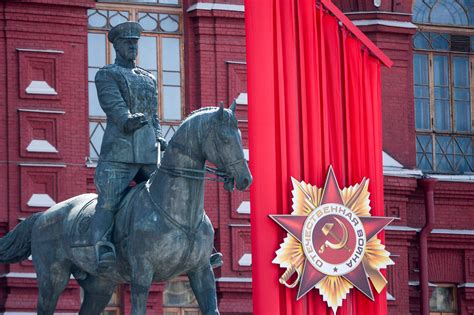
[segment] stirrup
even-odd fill
[[[213,254],[212,254],[210,258],[210,263],[212,268],[214,269],[222,266],[223,264],[223,257],[222,253],[218,252],[217,252]]]
[[[115,247],[111,242],[107,241],[99,241],[94,245],[95,250],[96,260],[99,265],[102,263],[112,263],[115,261],[116,255]],[[108,250],[104,253],[112,253],[114,258],[112,262],[112,260],[101,260],[100,250],[101,248],[105,248]]]

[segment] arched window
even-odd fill
[[[469,26],[474,26],[474,1],[470,0],[416,0],[413,9],[413,22],[427,24],[450,25]]]
[[[417,167],[427,172],[446,173],[469,173],[474,172],[474,113],[472,104],[474,99],[474,78],[472,68],[474,60],[474,0],[416,0],[413,7],[413,22],[418,23],[418,33],[413,37],[414,59],[414,91],[417,161]]]

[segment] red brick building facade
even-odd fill
[[[113,61],[113,50],[105,39],[107,28],[126,20],[136,20],[145,27],[138,63],[158,77],[160,98],[159,111],[166,134],[170,137],[180,120],[192,110],[236,98],[241,105],[238,113],[245,146],[249,135],[246,120],[246,80],[244,6],[242,0],[201,1],[191,0],[130,1],[60,0],[7,0],[0,4],[0,146],[0,231],[3,235],[23,218],[72,196],[94,190],[93,173],[105,121],[95,99],[93,77],[98,68]],[[432,314],[474,314],[474,187],[471,116],[474,87],[472,76],[473,27],[470,1],[336,0],[336,4],[394,61],[393,69],[382,69],[382,83],[385,196],[385,215],[400,218],[386,232],[386,243],[397,265],[389,267],[388,303],[390,314],[419,314],[422,274],[426,272]],[[216,229],[216,247],[224,254],[225,264],[216,273],[221,314],[248,314],[252,313],[251,284],[250,202],[248,192],[227,193],[220,185],[212,183],[206,186],[206,209]],[[0,314],[34,314],[36,299],[36,280],[31,260],[19,264],[0,266]],[[149,299],[149,314],[196,314],[197,310],[185,279],[154,286]],[[424,189],[419,179],[425,174],[438,179],[434,187],[434,225],[425,227],[427,210]],[[72,281],[58,304],[58,313],[76,313],[80,302],[80,288]],[[125,286],[119,289],[110,304],[109,314],[130,314],[129,289]],[[425,264],[419,248],[423,242],[428,246]]]

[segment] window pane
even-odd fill
[[[430,33],[431,39],[431,45],[434,50],[446,50],[446,51],[450,49],[450,44],[449,40],[450,36],[447,34]]]
[[[454,85],[457,87],[469,87],[469,61],[467,55],[466,57],[462,56],[464,57],[453,57],[454,77]]]
[[[104,122],[89,122],[90,145],[90,157],[95,160],[99,158],[100,150],[104,133],[106,127],[106,123]]]
[[[435,127],[437,130],[444,131],[449,131],[450,129],[450,101],[435,100]]]
[[[106,63],[106,38],[105,34],[88,33],[88,65],[94,67],[103,67]]]
[[[434,84],[435,88],[434,92],[435,96],[435,129],[442,131],[446,131],[451,130],[451,110],[450,101],[449,84],[449,80],[448,57],[443,55],[435,55],[433,58]]]
[[[416,32],[418,33],[414,36],[413,41],[414,48],[419,49],[430,49],[431,47],[428,40],[427,36],[429,36],[429,33]]]
[[[416,129],[430,129],[430,112],[429,99],[415,99],[415,107],[416,125]]]
[[[96,87],[94,82],[90,82],[88,83],[89,101],[89,115],[92,116],[106,116],[99,104]]]
[[[435,86],[448,86],[449,79],[448,64],[448,57],[443,55],[436,55],[433,57],[434,67],[434,80]]]
[[[471,130],[470,123],[471,118],[470,111],[470,103],[468,102],[463,102],[457,101],[454,108],[455,112],[455,122],[456,130],[459,131],[469,131]]]
[[[429,88],[428,63],[428,55],[422,54],[414,54],[414,82],[415,104],[415,121],[417,129],[431,129],[430,122]]]
[[[100,68],[89,68],[88,71],[88,81],[92,81],[91,82],[95,80],[95,76],[99,69]]]
[[[158,25],[158,14],[154,13],[139,12],[138,15],[138,21],[145,31],[154,31],[157,29]]]
[[[470,93],[469,60],[467,56],[454,56],[452,60],[453,66],[454,96],[455,128],[458,131],[471,131],[471,123]]]
[[[107,23],[107,11],[103,10],[97,10],[89,9],[88,12],[88,22],[89,26],[97,28],[102,28],[106,27]]]
[[[420,85],[428,85],[428,56],[423,54],[415,54],[414,57],[414,76],[415,84]]]
[[[160,14],[160,26],[163,32],[177,32],[179,29],[179,16],[177,15]]]
[[[161,39],[162,43],[162,63],[164,71],[180,71],[180,42],[179,38],[171,38],[165,37]]]
[[[454,171],[454,144],[450,136],[436,136],[436,171]]]
[[[109,11],[109,16],[110,20],[109,20],[111,28],[117,25],[125,22],[128,21],[129,17],[129,13],[126,11]]]
[[[433,291],[430,300],[430,311],[441,312],[456,312],[456,306],[454,298],[454,287],[436,287]]]
[[[138,65],[145,69],[150,70],[157,70],[157,37],[142,36],[139,41],[138,60]]]
[[[440,24],[463,25],[468,25],[468,21],[467,16],[464,10],[461,5],[456,2],[452,0],[439,0],[437,4],[433,6],[430,16],[430,23]]]
[[[163,72],[163,84],[165,85],[169,85],[180,86],[180,73],[178,72]]]
[[[181,120],[181,91],[180,87],[164,86],[163,89],[163,102],[162,106],[163,110],[163,119],[168,120]]]
[[[433,166],[432,143],[432,137],[429,135],[417,135],[416,152],[417,150],[417,167],[422,170],[428,171],[433,170],[432,164]]]

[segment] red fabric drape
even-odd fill
[[[383,215],[383,185],[381,131],[380,62],[369,54],[359,41],[340,27],[338,20],[321,7],[317,7],[314,0],[245,0],[247,51],[249,107],[249,135],[250,165],[254,178],[251,188],[251,200],[253,305],[255,314],[283,315],[314,314],[332,314],[317,291],[313,290],[299,301],[295,301],[297,289],[287,289],[277,281],[284,270],[271,263],[286,233],[268,218],[269,214],[291,214],[291,176],[318,186],[323,185],[328,166],[332,164],[341,188],[358,183],[365,177],[370,178],[370,184],[372,215]],[[378,295],[374,304],[354,288],[337,314],[386,314],[386,304],[385,291]]]

